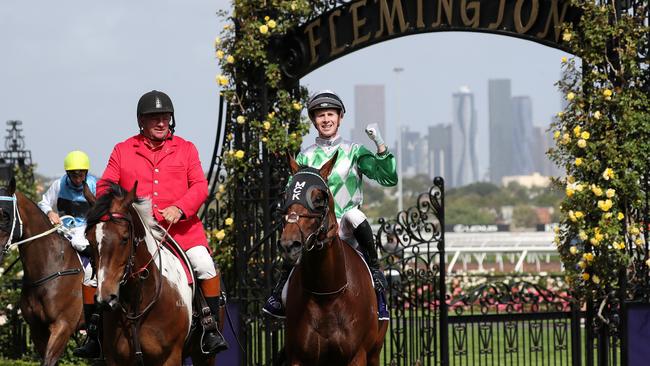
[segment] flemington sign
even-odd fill
[[[282,40],[283,50],[281,55],[283,71],[291,78],[296,79],[337,58],[373,44],[403,36],[420,33],[444,31],[467,31],[493,33],[526,39],[552,47],[569,51],[562,44],[562,24],[574,22],[579,18],[579,12],[570,6],[568,0],[357,0],[350,1],[319,16],[301,26],[292,34]]]

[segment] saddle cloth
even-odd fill
[[[188,285],[192,285],[195,281],[193,272],[190,265],[189,260],[185,254],[185,253],[178,243],[169,236],[166,236],[162,241],[162,243],[166,249],[167,249],[176,256],[179,260],[185,272],[188,281]]]

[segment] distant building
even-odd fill
[[[421,174],[423,169],[421,160],[423,157],[422,144],[427,141],[421,137],[419,132],[414,131],[410,131],[408,127],[403,126],[401,133],[402,135],[401,140],[403,143],[403,148],[400,148],[398,152],[402,154],[402,173],[404,177],[412,177],[418,174]],[[424,152],[424,156],[426,159],[426,149]]]
[[[512,98],[512,127],[513,137],[512,142],[513,164],[511,168],[510,174],[515,175],[527,175],[540,170],[536,170],[533,155],[537,150],[533,127],[532,114],[532,102],[530,97],[526,96],[517,96]]]
[[[489,171],[490,181],[495,184],[500,184],[502,177],[512,174],[513,158],[513,140],[514,136],[513,129],[513,125],[511,91],[511,83],[509,79],[496,79],[488,81],[489,126],[489,152],[490,158]]]
[[[476,152],[476,135],[477,131],[476,112],[474,105],[474,94],[466,87],[461,87],[459,92],[453,94],[452,99],[453,106],[452,115],[451,135],[452,139],[452,160],[453,186],[463,186],[478,181],[478,164]]]
[[[513,182],[515,182],[522,186],[529,188],[536,187],[548,187],[550,184],[550,178],[546,176],[541,175],[537,172],[530,175],[510,176],[506,176],[502,177],[502,185],[506,186]]]
[[[385,89],[384,85],[355,85],[354,89],[355,101],[355,123],[351,133],[351,140],[358,143],[362,143],[372,151],[377,150],[373,142],[368,138],[365,132],[366,125],[373,123],[377,123],[381,132],[386,136],[385,107]]]
[[[453,186],[452,163],[451,125],[447,125],[439,124],[428,128],[428,143],[428,169],[427,169],[429,177],[433,177],[440,176],[444,178],[447,186]]]

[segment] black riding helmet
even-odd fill
[[[330,108],[339,110],[341,113],[345,113],[345,107],[341,99],[337,94],[330,90],[323,90],[314,94],[308,101],[307,106],[309,116],[313,121],[313,113],[317,110],[322,109],[326,109]]]
[[[143,115],[158,113],[171,113],[172,119],[169,124],[169,128],[172,134],[174,133],[175,124],[174,109],[173,104],[170,97],[162,91],[153,90],[146,93],[140,97],[137,106],[137,116],[138,118]]]

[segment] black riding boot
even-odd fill
[[[99,358],[101,355],[101,347],[99,338],[101,323],[101,317],[96,304],[84,304],[83,307],[86,326],[87,337],[84,346],[74,349],[72,355],[83,358]]]
[[[368,265],[370,269],[375,287],[376,290],[381,291],[387,289],[387,281],[382,270],[380,268],[374,237],[370,225],[365,219],[353,232],[362,252],[366,258]]]
[[[203,313],[203,326],[205,331],[201,343],[202,351],[209,354],[215,354],[230,348],[219,329],[218,320],[219,311],[222,304],[222,297],[204,297],[209,308],[211,315]]]
[[[291,271],[292,266],[288,262],[288,260],[284,260],[280,268],[280,275],[276,284],[270,296],[267,300],[262,310],[266,313],[274,317],[282,319],[286,316],[284,307],[281,300],[282,294],[283,289]]]

